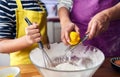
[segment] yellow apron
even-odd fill
[[[47,30],[46,32],[47,28],[47,22],[46,15],[47,17],[45,9],[41,6],[39,7],[42,8],[43,11],[37,12],[39,11],[35,11],[27,10],[23,9],[22,5],[20,0],[16,0],[16,1],[18,8],[16,10],[16,38],[19,38],[25,35],[25,28],[29,25],[25,22],[24,18],[27,17],[28,17],[31,22],[37,22],[39,24],[40,28],[40,32],[42,36],[42,40],[43,44],[47,43],[48,41],[47,34]],[[29,58],[29,55],[30,51],[36,47],[38,47],[38,46],[37,42],[36,44],[34,44],[31,46],[22,50],[15,52],[10,54],[10,65],[14,65],[25,64],[30,64],[31,62]],[[40,6],[40,3],[39,4]]]

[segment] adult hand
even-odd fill
[[[38,27],[38,24],[34,23],[30,26],[29,26],[25,29],[26,35],[26,40],[29,44],[33,44],[39,42],[41,40],[41,36],[40,31]]]
[[[71,22],[67,22],[63,24],[62,25],[61,34],[61,38],[62,42],[66,45],[69,45],[70,40],[69,36],[70,32],[74,30],[75,31],[78,33],[79,33],[79,29],[76,24],[75,24]]]
[[[91,39],[95,37],[101,33],[107,30],[108,26],[109,26],[110,20],[108,16],[107,16],[105,12],[101,12],[97,14],[91,19],[91,20],[88,25],[88,28],[86,33],[89,33],[89,39]]]

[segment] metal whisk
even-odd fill
[[[40,49],[42,49],[43,58],[45,66],[45,67],[49,67],[53,66],[52,60],[50,58],[44,49],[42,42],[40,41],[38,44]],[[26,17],[25,16],[25,21],[29,24],[27,25],[32,25],[32,24],[28,18]]]
[[[43,58],[45,66],[46,67],[50,67],[54,65],[52,61],[44,49],[42,42],[41,41],[37,44],[39,44],[39,48],[42,49]]]

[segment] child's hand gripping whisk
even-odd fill
[[[44,49],[42,42],[43,41],[39,41],[39,43],[38,44],[40,49],[42,49],[43,58],[45,66],[46,67],[54,66],[53,65],[52,61]],[[26,16],[25,20],[28,24],[29,26],[32,25],[32,24],[28,18]]]

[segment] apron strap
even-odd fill
[[[18,9],[23,9],[21,2],[21,0],[16,0],[16,2]]]
[[[42,6],[40,1],[38,0],[36,0],[38,3],[40,7],[44,12],[45,10],[46,9]]]

